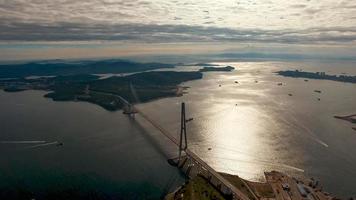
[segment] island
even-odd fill
[[[163,68],[172,68],[176,66],[175,64],[156,63],[141,63],[119,59],[107,59],[103,60],[59,60],[37,61],[15,64],[0,65],[0,88],[7,92],[18,92],[26,90],[41,90],[48,91],[45,97],[50,98],[56,101],[84,101],[96,104],[110,111],[114,111],[122,108],[122,104],[115,95],[119,95],[132,103],[145,102],[159,98],[175,96],[181,96],[187,88],[178,86],[183,82],[202,78],[202,72],[190,72],[154,71],[152,70]],[[118,74],[121,76],[112,76],[108,78],[99,77],[100,74]],[[110,93],[114,95],[108,95],[103,93]]]
[[[17,87],[7,87],[3,89],[5,90],[3,91],[8,92],[16,92],[25,91],[26,89],[25,88]]]
[[[201,72],[214,72],[212,71],[221,72],[230,72],[234,70],[235,68],[231,66],[227,66],[225,67],[205,67],[199,70]]]
[[[102,79],[98,76],[89,74],[63,75],[52,77],[42,77],[34,79],[19,78],[13,79],[0,80],[0,89],[13,92],[27,90],[39,90],[50,91],[44,96],[57,101],[84,101],[96,104],[110,111],[115,111],[122,108],[122,102],[113,95],[106,95],[103,93],[109,93],[119,95],[132,103],[145,102],[160,98],[176,96],[182,95],[183,88],[178,85],[184,82],[203,78],[201,72],[194,72],[153,71],[151,72],[143,72],[125,76],[118,77],[116,76],[104,79]]]
[[[335,118],[347,121],[351,123],[356,123],[356,114],[352,114],[354,115],[340,116],[334,116],[334,118]]]
[[[281,71],[275,72],[279,75],[288,77],[299,78],[319,79],[324,80],[329,80],[343,82],[352,83],[356,83],[356,76],[338,75],[331,75],[327,74],[324,72],[308,72],[297,70],[294,71],[290,70],[285,70],[287,71]]]
[[[353,115],[341,116],[334,116],[334,118],[335,118],[347,121],[351,123],[356,124],[356,114],[351,114]],[[356,127],[352,127],[352,129],[356,131]]]
[[[177,65],[172,64],[158,63],[141,63],[118,59],[109,59],[105,60],[78,60],[74,61],[68,60],[56,60],[42,61],[30,62],[18,64],[14,64],[0,65],[0,79],[9,78],[14,78],[34,76],[51,76],[83,74],[105,74],[110,73],[114,74],[129,73],[152,70],[162,68],[172,68]]]

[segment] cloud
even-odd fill
[[[344,0],[336,4],[334,0],[312,1],[301,1],[297,3],[281,0],[261,0],[257,1],[239,0],[217,0],[213,1],[199,0],[114,0],[26,0],[0,0],[0,41],[63,41],[108,40],[152,42],[178,42],[232,41],[255,42],[306,43],[317,43],[321,42],[336,43],[354,42],[356,35],[355,29],[356,25],[356,2]]]
[[[280,30],[278,31],[272,30],[248,29],[240,30],[225,28],[198,26],[176,25],[156,25],[134,24],[125,24],[106,26],[108,25],[97,24],[61,23],[50,25],[44,25],[29,23],[1,23],[0,40],[5,41],[80,41],[103,40],[133,41],[148,42],[219,42],[217,41],[226,42],[269,42],[292,43],[306,43],[331,42],[349,42],[356,41],[356,28],[344,28],[340,27],[326,28],[315,28],[300,30]]]
[[[307,6],[306,4],[294,4],[289,7],[293,8],[297,8],[296,9],[308,7]]]

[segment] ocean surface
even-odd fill
[[[356,84],[338,82],[326,80],[310,80],[306,82],[303,78],[292,78],[279,76],[274,73],[279,70],[298,69],[309,71],[321,71],[331,74],[356,75],[356,62],[320,62],[306,61],[304,62],[255,62],[215,63],[224,66],[229,65],[237,68],[232,72],[206,72],[201,80],[186,82],[181,85],[189,87],[184,97],[166,98],[136,105],[143,111],[173,135],[178,137],[180,114],[180,104],[184,101],[187,107],[187,118],[194,118],[188,125],[188,133],[189,147],[216,170],[238,175],[249,180],[263,181],[263,171],[278,170],[297,177],[313,177],[321,182],[325,190],[343,198],[356,196],[356,131],[352,130],[356,125],[332,117],[336,115],[356,114]],[[24,184],[29,190],[39,193],[71,187],[81,190],[94,190],[125,199],[157,199],[164,193],[172,190],[185,181],[179,171],[169,165],[166,160],[177,155],[177,149],[148,123],[138,116],[133,120],[128,118],[119,111],[109,112],[96,105],[83,102],[55,102],[42,96],[46,93],[42,91],[27,91],[16,93],[0,92],[0,188],[18,187]],[[177,71],[193,71],[202,67],[181,66],[173,69]],[[321,93],[313,92],[320,89]]]

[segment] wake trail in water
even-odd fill
[[[300,172],[304,172],[304,170],[300,168],[295,167],[290,165],[284,164],[278,164],[281,165],[283,167],[293,169]]]
[[[237,161],[242,162],[248,163],[261,164],[273,166],[279,167],[286,168],[294,170],[301,172],[304,172],[304,170],[300,168],[282,163],[274,162],[267,161],[255,156],[242,151],[237,150],[219,146],[213,145],[215,149],[216,148],[221,149],[238,153],[243,154],[252,158],[253,160],[234,159],[230,158],[216,157],[215,158],[227,160]],[[198,145],[193,145],[196,146],[200,146]]]
[[[214,158],[216,158],[224,160],[228,160],[240,162],[256,164],[260,164],[272,166],[277,167],[291,169],[300,172],[304,172],[304,169],[303,169],[293,166],[281,163],[274,163],[266,161],[256,160],[247,160],[239,159],[227,158],[215,156],[211,156]]]
[[[309,137],[313,139],[313,140],[326,147],[328,147],[330,146],[316,136],[312,130],[311,130],[307,127],[301,123],[299,122],[298,121],[294,116],[288,113],[288,114],[294,121],[296,123],[292,125],[299,127],[298,126],[303,129],[308,133]]]
[[[46,141],[0,141],[0,144],[41,144],[46,143]]]
[[[41,147],[52,145],[54,145],[58,144],[58,141],[54,141],[56,142],[53,142],[42,144],[31,146],[26,149],[29,149]]]
[[[295,116],[289,111],[284,111],[287,116],[292,119],[293,122],[291,122],[282,117],[279,117],[278,112],[276,116],[277,116],[277,118],[285,123],[285,124],[298,128],[298,127],[305,130],[307,134],[304,135],[308,136],[311,139],[325,147],[329,147],[329,145],[317,137],[314,133],[314,132],[297,120]],[[274,103],[274,104],[278,105],[278,102],[274,100],[270,99],[269,101]]]

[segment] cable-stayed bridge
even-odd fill
[[[137,114],[143,118],[159,131],[163,135],[178,147],[179,158],[178,156],[177,161],[177,166],[181,168],[184,167],[186,168],[186,173],[189,177],[193,166],[195,170],[195,175],[199,175],[204,176],[207,180],[224,194],[231,197],[236,200],[250,200],[247,196],[216,171],[203,160],[196,154],[189,149],[187,144],[186,127],[185,108],[185,104],[182,102],[181,122],[181,126],[180,139],[178,140],[168,131],[161,126],[159,124],[149,117],[149,115],[136,107],[124,98],[118,94],[94,90],[90,90],[90,92],[105,95],[109,95],[118,98],[123,105],[123,113],[131,117]]]

